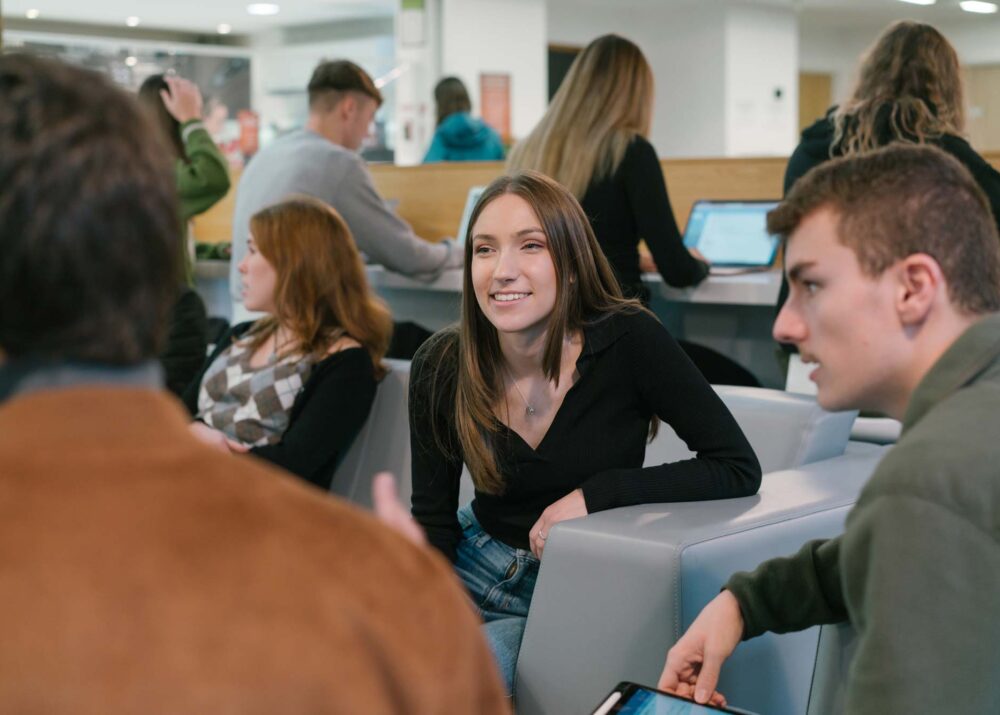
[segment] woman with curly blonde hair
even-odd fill
[[[863,56],[855,85],[848,100],[828,110],[827,114],[802,132],[801,141],[789,160],[784,179],[784,191],[786,195],[796,181],[814,167],[836,156],[856,155],[896,142],[935,145],[955,157],[967,168],[988,199],[995,219],[1000,227],[1000,174],[975,151],[964,137],[965,123],[963,88],[959,59],[954,48],[938,30],[927,24],[911,21],[899,21],[890,25]],[[783,283],[778,303],[779,308],[787,298],[787,284]]]
[[[859,154],[897,141],[935,145],[954,156],[968,168],[989,199],[995,218],[1000,217],[1000,174],[976,153],[964,138],[965,120],[962,77],[957,53],[945,37],[931,25],[910,21],[899,21],[889,26],[863,57],[855,86],[849,99],[840,106],[831,108],[824,117],[803,131],[801,141],[790,159],[785,176],[785,193],[808,170],[832,157]]]

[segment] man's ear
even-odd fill
[[[357,99],[352,92],[346,92],[341,100],[336,106],[336,110],[339,117],[345,120],[351,118],[357,110]]]
[[[940,266],[936,260],[928,254],[920,253],[908,256],[900,261],[896,268],[899,283],[897,294],[896,308],[903,325],[918,325],[926,319],[943,291],[947,292],[947,287]]]

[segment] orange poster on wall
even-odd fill
[[[507,143],[511,140],[510,119],[511,121],[510,98],[511,79],[509,74],[480,74],[480,90],[481,116],[484,121],[499,133],[503,141]]]

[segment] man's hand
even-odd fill
[[[379,520],[417,545],[422,545],[426,544],[426,537],[422,529],[399,499],[395,477],[390,472],[381,472],[374,477],[372,491],[374,510]]]
[[[169,92],[165,90],[160,90],[160,95],[167,111],[181,124],[194,119],[201,119],[202,107],[202,97],[199,89],[193,82],[179,77],[165,76],[164,79],[169,88]]]
[[[531,551],[537,558],[541,559],[548,533],[552,526],[562,521],[581,517],[588,514],[584,497],[581,489],[576,489],[547,507],[529,531],[529,538]]]
[[[688,695],[693,685],[695,701],[702,704],[711,701],[714,705],[726,701],[716,690],[722,664],[732,653],[742,638],[744,623],[738,602],[731,592],[724,590],[704,608],[688,630],[669,651],[659,682],[659,688]]]

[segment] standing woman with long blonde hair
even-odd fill
[[[639,503],[714,499],[755,494],[760,482],[760,466],[743,433],[723,403],[666,330],[638,301],[625,299],[578,202],[565,188],[541,174],[531,172],[494,180],[475,206],[466,238],[461,325],[437,333],[416,354],[411,367],[410,398],[413,515],[425,531],[429,542],[451,560],[481,613],[486,633],[510,689],[538,567],[550,529],[560,522],[605,509]],[[666,422],[698,456],[677,462],[643,468],[647,439],[659,420]],[[459,508],[460,476],[465,463],[475,485],[475,500]]]
[[[814,167],[836,156],[856,155],[896,142],[934,145],[955,157],[967,168],[988,199],[995,219],[1000,227],[1000,174],[973,149],[965,138],[965,111],[960,63],[955,49],[938,30],[927,24],[911,21],[899,21],[890,25],[863,56],[855,85],[848,100],[828,110],[827,114],[803,131],[800,142],[789,160],[784,179],[784,193],[788,193],[796,181]],[[784,304],[788,291],[787,283],[783,282],[777,307]]]
[[[649,302],[649,293],[641,281],[639,242],[644,240],[665,283],[679,288],[699,283],[708,273],[708,266],[699,253],[685,249],[672,209],[658,155],[648,139],[652,117],[654,85],[653,72],[639,47],[623,37],[611,34],[596,38],[578,55],[542,119],[532,132],[512,149],[507,166],[509,172],[536,170],[564,184],[579,201],[625,295]]]
[[[390,314],[368,285],[362,262],[346,223],[335,210],[317,199],[302,196],[257,212],[250,221],[249,251],[239,265],[244,303],[251,310],[268,313],[263,319],[234,326],[222,339],[200,375],[185,392],[185,401],[197,420],[190,427],[196,436],[225,451],[251,452],[324,489],[329,489],[334,469],[364,423],[374,399],[377,382],[386,372],[382,362],[393,330]]]

